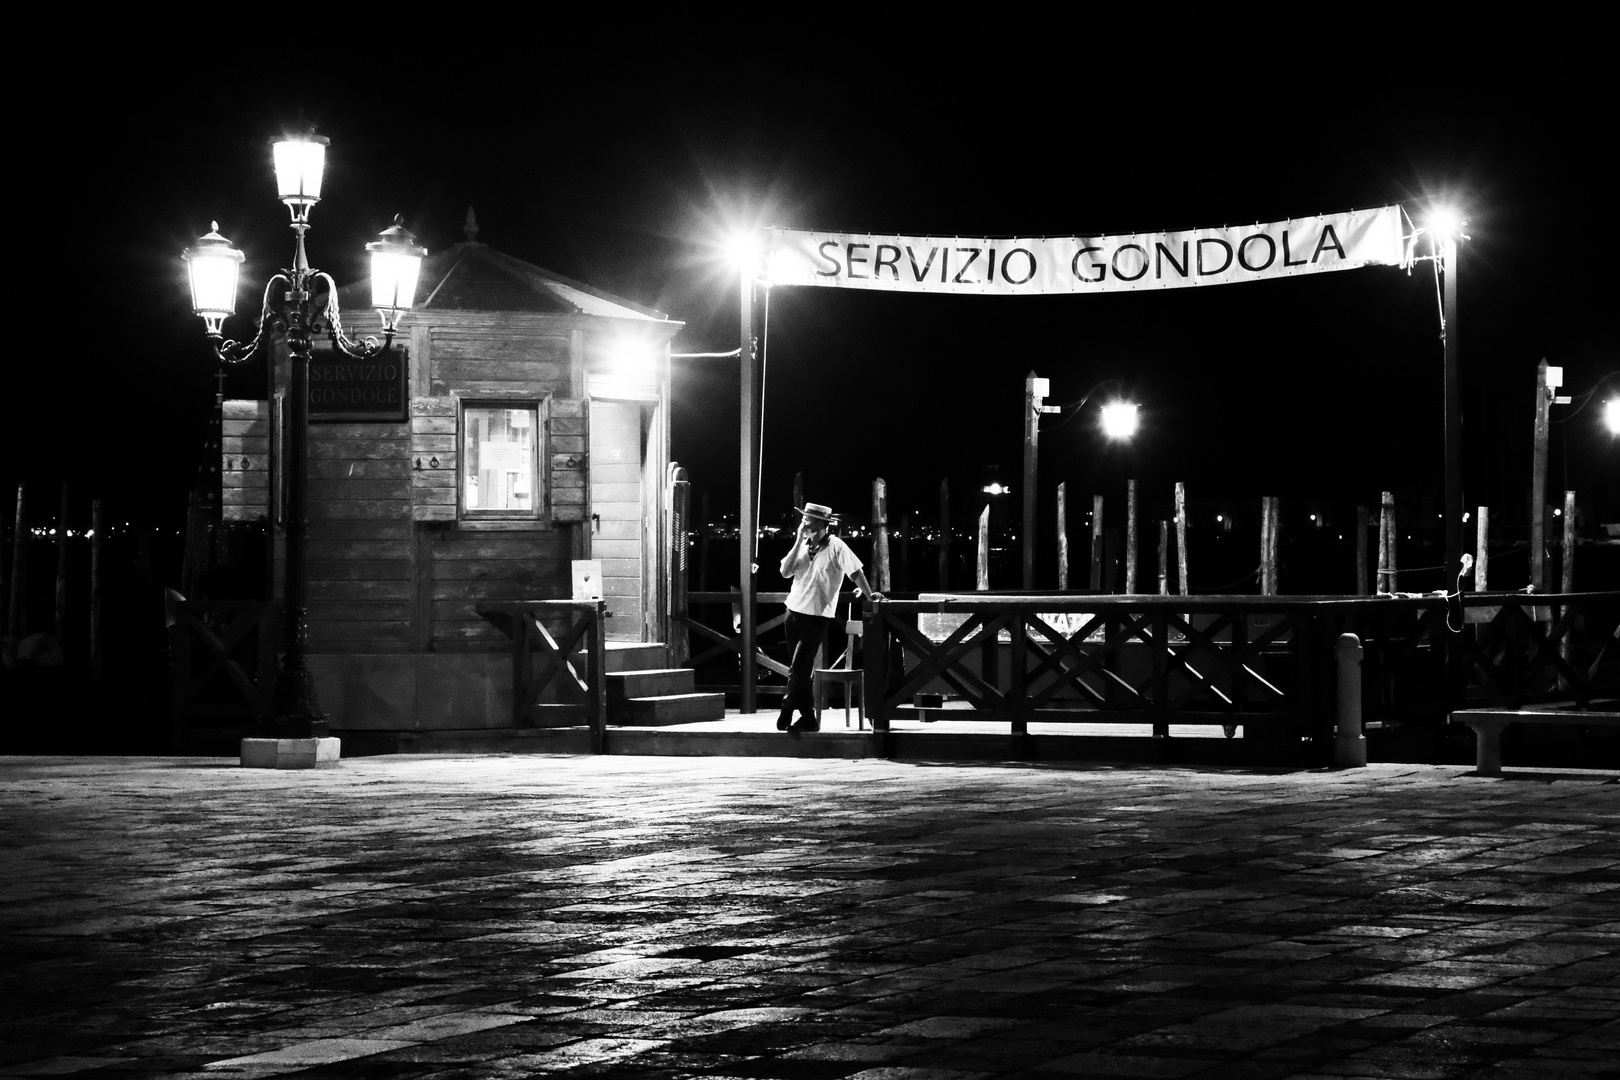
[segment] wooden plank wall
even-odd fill
[[[265,521],[269,512],[271,425],[270,402],[261,400],[227,400],[222,403],[221,460],[221,503],[223,520],[230,522]]]
[[[445,313],[431,323],[422,318],[412,330],[411,419],[404,423],[313,423],[310,430],[309,541],[310,646],[317,652],[499,651],[510,647],[502,631],[477,614],[476,607],[493,600],[562,599],[571,595],[571,563],[589,517],[587,424],[580,362],[583,333],[575,326],[468,313]],[[536,520],[458,521],[456,511],[458,402],[521,401],[537,405],[546,443],[538,447],[545,504]]]
[[[311,423],[309,431],[309,479],[307,487],[309,525],[308,568],[310,649],[317,652],[373,653],[407,651],[412,644],[413,540],[410,424],[396,423]]]

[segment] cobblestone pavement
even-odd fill
[[[1620,1052],[1620,790],[1612,776],[1523,774],[1488,781],[1458,767],[1383,765],[1340,773],[926,764],[835,760],[509,756],[399,757],[351,759],[330,770],[287,772],[239,769],[233,759],[0,759],[2,1077],[712,1077],[967,1080],[992,1077],[1612,1077]]]

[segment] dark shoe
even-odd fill
[[[776,721],[776,728],[780,731],[785,731],[789,730],[792,717],[791,710],[781,712]]]
[[[819,718],[812,716],[805,716],[792,723],[788,730],[792,732],[815,732],[819,731]]]

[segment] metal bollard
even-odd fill
[[[1363,651],[1359,638],[1354,634],[1346,633],[1339,637],[1335,647],[1337,673],[1336,724],[1334,748],[1334,767],[1339,768],[1362,767],[1367,765],[1367,749],[1362,727],[1362,681],[1361,672]]]

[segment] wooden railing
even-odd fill
[[[478,606],[479,613],[502,627],[512,640],[512,675],[513,725],[520,728],[533,726],[542,713],[549,720],[584,724],[590,728],[593,752],[602,752],[605,746],[606,717],[605,632],[606,604],[599,600],[492,601]],[[578,652],[586,655],[585,672],[579,671],[573,659]]]
[[[1462,597],[1353,598],[961,595],[949,598],[880,602],[865,612],[864,691],[868,714],[880,734],[894,718],[916,714],[916,695],[938,693],[955,698],[956,709],[928,712],[929,718],[1004,719],[1019,734],[1031,720],[1151,723],[1156,734],[1167,734],[1169,723],[1243,726],[1247,737],[1311,740],[1325,746],[1332,731],[1333,647],[1342,633],[1355,633],[1364,644],[1363,691],[1367,720],[1443,724],[1447,711],[1467,705],[1567,701],[1583,705],[1620,693],[1620,592],[1532,596],[1520,594],[1469,594]]]
[[[1148,723],[1156,736],[1168,735],[1170,724],[1215,724],[1231,731],[1241,724],[1250,739],[1316,738],[1331,734],[1332,702],[1330,623],[1320,602],[1248,597],[960,596],[947,599],[879,602],[866,612],[863,652],[867,714],[880,738],[894,719],[923,713],[930,719],[1007,720],[1014,734],[1026,734],[1030,722]],[[917,709],[917,696],[938,694],[955,699],[949,710]]]
[[[684,606],[671,614],[674,633],[688,633],[690,642],[688,664],[699,674],[699,689],[737,691],[735,679],[739,670],[743,647],[738,621],[739,592],[687,592]],[[756,610],[762,614],[772,612],[756,624],[755,661],[761,673],[768,672],[786,681],[787,665],[769,654],[768,650],[777,638],[782,637],[786,616],[786,592],[756,592]],[[713,682],[715,671],[727,671],[732,681]],[[707,614],[709,622],[698,616]]]
[[[277,658],[279,606],[271,601],[189,601],[172,594],[166,606],[170,643],[170,658],[173,683],[172,717],[181,726],[200,720],[252,722],[269,715]]]

